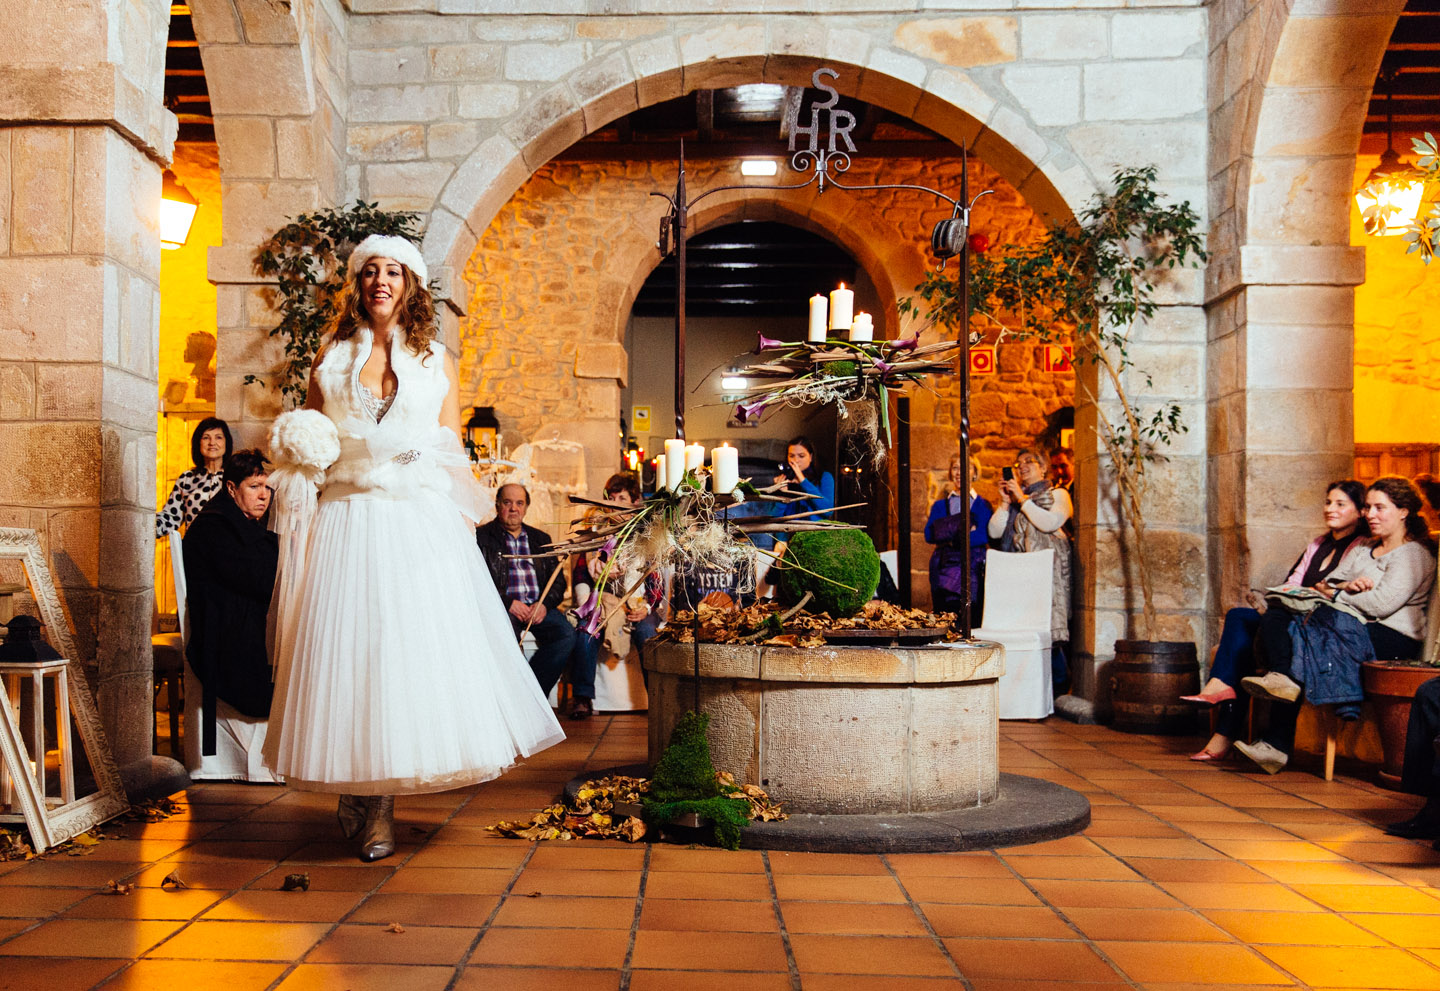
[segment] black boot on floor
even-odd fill
[[[1427,800],[1424,806],[1413,817],[1386,826],[1383,830],[1386,834],[1403,838],[1440,840],[1440,802],[1432,798]]]

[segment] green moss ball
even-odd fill
[[[813,597],[806,608],[811,612],[825,612],[836,618],[854,615],[873,597],[879,581],[881,563],[871,538],[861,530],[821,530],[796,533],[789,542],[784,564],[797,566],[782,567],[779,563],[770,573],[779,601],[788,607],[796,604],[808,590]]]

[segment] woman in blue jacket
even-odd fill
[[[924,530],[925,541],[936,546],[929,565],[933,612],[959,612],[963,590],[963,554],[969,552],[971,561],[971,624],[979,624],[982,611],[983,571],[987,548],[987,528],[993,512],[991,505],[976,493],[973,487],[968,488],[970,503],[970,527],[968,543],[961,532],[964,491],[962,461],[958,454],[952,457],[949,468],[950,493],[933,504]],[[971,486],[978,475],[978,466],[971,462]]]
[[[778,515],[825,511],[813,518],[827,518],[835,504],[835,482],[831,473],[819,471],[814,463],[815,453],[812,443],[803,435],[790,440],[787,446],[787,465],[774,480],[776,484],[784,483],[789,490],[807,492],[807,498],[796,499],[786,504]]]

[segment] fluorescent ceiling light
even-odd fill
[[[748,384],[747,379],[742,377],[726,376],[721,379],[721,388],[727,390],[741,390],[746,388]]]
[[[775,176],[778,171],[778,165],[774,160],[764,159],[749,159],[742,160],[740,169],[743,176]]]

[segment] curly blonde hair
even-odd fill
[[[404,292],[399,304],[399,324],[405,333],[404,342],[408,350],[417,355],[425,354],[437,335],[434,303],[429,291],[410,268],[401,264],[404,277]],[[361,285],[362,270],[347,273],[345,285],[336,302],[336,312],[329,328],[335,341],[349,340],[360,326],[368,326],[370,318],[364,306]]]

